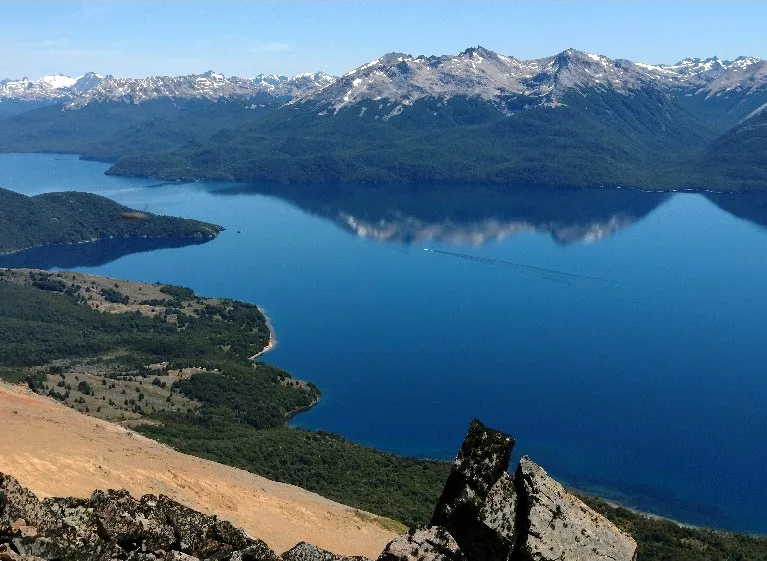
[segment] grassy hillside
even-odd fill
[[[74,192],[50,193],[29,197],[4,189],[0,189],[0,254],[50,244],[60,244],[75,243],[115,237],[184,237],[207,238],[214,237],[221,231],[221,227],[199,221],[140,213],[98,195]]]

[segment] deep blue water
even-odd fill
[[[767,299],[767,196],[660,195],[625,191],[496,193],[446,186],[434,195],[415,188],[344,188],[213,184],[172,184],[103,176],[105,165],[58,155],[0,155],[0,185],[27,194],[66,189],[101,193],[133,208],[212,221],[228,228],[218,239],[203,245],[147,251],[148,247],[105,249],[104,259],[82,258],[64,247],[22,256],[26,265],[59,266],[121,278],[188,285],[203,295],[227,296],[260,304],[270,316],[280,345],[263,358],[321,386],[321,405],[294,420],[297,426],[335,431],[359,442],[405,454],[451,459],[472,417],[516,436],[518,453],[527,454],[561,480],[638,507],[689,522],[767,534]]]

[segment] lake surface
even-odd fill
[[[0,185],[29,195],[58,189],[97,192],[136,209],[212,221],[228,229],[211,243],[178,248],[106,247],[101,257],[60,248],[9,257],[28,266],[63,267],[125,279],[182,284],[204,295],[232,297],[260,304],[272,320],[279,344],[265,359],[319,385],[324,395],[319,407],[294,419],[297,426],[333,431],[365,444],[409,455],[452,459],[473,416],[517,437],[515,455],[527,454],[563,481],[637,507],[688,522],[767,534],[767,226],[767,197],[645,193],[625,191],[559,192],[516,191],[512,194],[445,186],[437,194],[402,188],[242,185],[214,183],[160,184],[156,181],[103,176],[106,166],[68,155],[0,155]]]

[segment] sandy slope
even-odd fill
[[[218,515],[245,529],[250,535],[264,540],[279,553],[302,541],[307,541],[325,549],[347,555],[364,555],[375,559],[394,533],[383,528],[373,517],[293,486],[273,482],[246,472],[180,453],[113,424],[84,415],[21,388],[0,384],[0,471],[12,475],[40,496],[89,496],[94,489],[126,488],[135,496],[150,493],[167,495],[197,510]]]

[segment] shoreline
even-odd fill
[[[269,341],[263,349],[247,359],[252,362],[261,356],[271,351],[276,347],[278,343],[274,329],[270,318],[259,305],[259,309],[266,319],[266,323],[270,334]],[[314,407],[320,402],[321,397],[319,397],[312,401],[309,405],[297,407],[289,411],[285,415],[285,426],[289,426],[290,422],[299,414],[310,411]]]
[[[104,171],[104,175],[134,179],[158,180],[169,184],[183,184],[205,182],[225,184],[229,183],[238,184],[252,184],[253,180],[237,179],[220,179],[203,177],[187,178],[129,174],[112,173],[108,172],[116,162],[75,152],[66,152],[26,150],[28,151],[0,151],[0,155],[38,155],[75,156],[78,160],[97,163],[110,166]],[[636,191],[650,193],[663,193],[672,194],[677,193],[735,195],[766,193],[765,189],[717,189],[709,187],[687,187],[652,189],[646,187],[625,185],[597,185],[584,187],[572,185],[527,185],[527,187],[544,190],[559,189],[576,191],[595,190],[619,190]],[[364,182],[358,185],[372,186],[376,187],[398,185],[411,185],[416,181],[401,180],[395,181]],[[492,187],[507,187],[507,183],[478,183],[474,181],[457,182],[456,184],[470,188],[479,186]],[[260,183],[266,183],[278,186],[289,185],[290,182],[255,180]],[[335,182],[328,185],[355,185],[355,183]],[[438,182],[431,185],[439,185]]]
[[[565,485],[567,490],[577,496],[591,497],[601,501],[613,508],[623,508],[635,514],[652,519],[668,521],[680,527],[698,530],[710,530],[715,532],[742,535],[751,535],[755,537],[764,537],[760,535],[747,534],[731,530],[692,525],[675,519],[639,510],[634,507],[622,504],[616,500],[598,495],[576,487]],[[273,350],[277,345],[277,338],[270,318],[259,305],[259,309],[264,316],[270,333],[269,342],[262,350],[249,358],[250,361],[254,361],[259,357]],[[286,426],[290,427],[290,423],[298,415],[309,411],[321,401],[321,396],[308,405],[294,408],[286,413]],[[397,456],[405,457],[398,453],[393,453]],[[370,447],[380,451],[377,447]],[[353,440],[349,441],[360,444]]]
[[[196,234],[188,235],[173,235],[151,236],[110,236],[78,241],[58,243],[46,243],[8,251],[0,252],[0,257],[12,256],[21,253],[32,250],[45,248],[68,247],[83,245],[119,239],[150,239],[150,240],[171,238],[188,239],[207,239],[211,240],[216,238],[220,233],[212,235],[200,235]]]
[[[319,397],[310,404],[306,406],[297,407],[290,411],[286,415],[286,426],[290,428],[290,422],[298,415],[309,411],[319,403],[322,397]]]
[[[259,357],[271,351],[276,347],[278,343],[275,332],[270,317],[266,313],[262,307],[258,306],[259,311],[261,312],[265,319],[267,327],[269,330],[269,340],[266,346],[260,351],[247,359],[250,361],[255,361]]]

